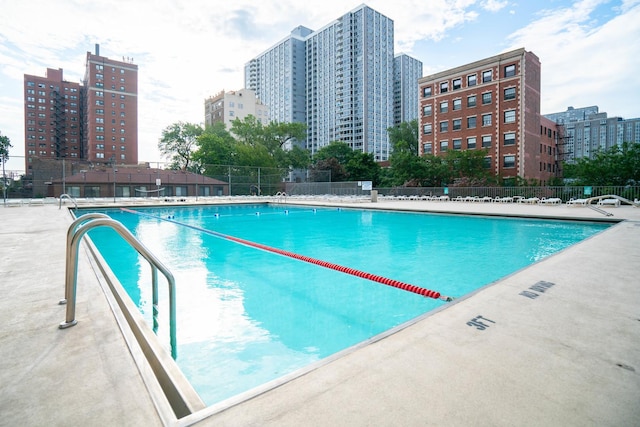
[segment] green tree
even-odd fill
[[[0,154],[5,162],[9,159],[9,150],[12,146],[10,142],[10,138],[9,137],[4,135],[0,132]]]
[[[310,168],[310,177],[312,181],[323,182],[327,181],[338,182],[346,181],[348,177],[348,173],[346,171],[345,166],[340,163],[335,157],[330,157],[330,158],[319,160],[313,163]]]
[[[288,150],[283,164],[287,164],[289,168],[290,167],[296,169],[303,169],[308,167],[311,163],[311,159],[309,151],[298,146],[294,145],[291,150]]]
[[[343,142],[337,141],[332,141],[327,145],[321,148],[317,151],[313,157],[313,161],[319,161],[326,160],[331,158],[335,158],[340,165],[346,165],[351,158],[356,154],[352,148],[347,144]]]
[[[192,157],[197,148],[197,140],[204,130],[200,125],[191,123],[177,122],[165,128],[162,133],[158,146],[161,153],[170,160],[170,169],[176,169],[189,170],[192,161]]]
[[[306,129],[307,127],[305,123],[289,123],[271,122],[263,129],[264,133],[265,144],[269,147],[277,144],[278,148],[283,149],[285,144],[290,141],[303,140],[306,135]]]
[[[265,135],[264,127],[260,121],[258,121],[256,117],[252,115],[248,115],[243,119],[236,118],[231,123],[230,131],[235,137],[238,143],[239,143],[251,146],[264,145]]]
[[[403,122],[398,125],[387,129],[389,139],[393,152],[398,152],[407,151],[414,155],[418,156],[419,132],[419,128],[418,121],[414,119],[408,122]]]
[[[379,186],[380,170],[380,166],[375,160],[373,153],[368,153],[356,152],[347,163],[345,167],[349,180],[354,181],[372,181],[374,186]]]
[[[193,154],[192,159],[199,167],[202,172],[208,175],[220,175],[226,173],[227,165],[233,164],[236,153],[236,142],[232,135],[227,131],[224,122],[216,122],[211,126],[207,126],[204,131],[198,138],[198,147]]]
[[[564,177],[575,179],[577,184],[582,185],[607,186],[621,186],[640,182],[640,144],[624,142],[622,144],[613,146],[606,150],[597,151],[592,159],[586,158],[579,158],[574,164],[564,164]]]
[[[444,159],[447,169],[446,183],[451,184],[458,180],[462,180],[469,185],[475,183],[478,185],[485,185],[489,174],[488,170],[484,166],[484,159],[487,154],[487,150],[451,150],[446,152]]]

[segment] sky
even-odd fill
[[[139,161],[163,162],[156,146],[164,128],[178,121],[204,123],[204,100],[222,90],[237,90],[244,87],[244,64],[286,37],[299,24],[316,31],[362,4],[361,0],[261,0],[180,0],[0,0],[0,133],[9,137],[13,146],[6,169],[24,170],[24,74],[44,76],[47,68],[63,68],[66,81],[80,82],[84,76],[86,53],[95,51],[95,44],[100,44],[100,55],[114,59],[131,58],[138,67],[138,137]],[[370,0],[364,3],[393,20],[395,29],[395,53],[407,53],[423,62],[423,75],[429,75],[518,48],[533,52],[541,61],[541,110],[543,114],[565,111],[570,105],[576,108],[596,105],[610,117],[640,118],[640,0]]]

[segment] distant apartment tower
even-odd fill
[[[258,99],[253,91],[248,89],[242,89],[237,91],[223,91],[209,98],[205,99],[204,105],[205,109],[205,125],[210,126],[217,122],[225,123],[226,129],[231,129],[231,122],[236,119],[244,120],[247,116],[252,115],[261,123],[266,126],[269,122],[269,108]]]
[[[25,170],[27,174],[31,173],[35,158],[48,159],[82,159],[84,155],[84,143],[82,139],[82,89],[79,83],[70,82],[63,80],[63,70],[48,68],[44,77],[24,74],[25,154]]]
[[[518,177],[537,180],[544,183],[558,174],[557,153],[558,130],[554,122],[540,116],[540,90],[541,68],[538,56],[523,49],[518,49],[425,77],[419,80],[420,100],[420,136],[419,153],[441,155],[448,150],[486,150],[485,165],[493,174],[508,178]]]
[[[137,164],[138,160],[138,68],[128,57],[119,62],[99,55],[99,47],[97,44],[95,55],[87,51],[84,85],[86,104],[85,124],[86,140],[86,160],[93,162],[101,162],[115,164]]]
[[[252,90],[255,94],[270,110],[270,120],[281,123],[306,122],[305,49],[305,37],[313,32],[306,27],[300,26],[293,30],[291,34],[255,58],[249,61],[245,66],[245,88]]]
[[[25,169],[28,175],[32,171],[34,160],[66,159],[99,163],[124,164],[138,164],[137,134],[138,130],[137,105],[137,66],[127,60],[116,61],[100,56],[96,44],[96,55],[87,52],[85,76],[83,84],[65,81],[63,77],[63,70],[48,68],[45,77],[24,74],[25,148]]]
[[[397,54],[394,59],[394,125],[398,125],[403,122],[407,122],[418,119],[419,103],[418,79],[422,78],[423,66],[422,62],[405,54]]]
[[[348,143],[354,150],[374,154],[376,160],[387,160],[390,152],[387,129],[394,124],[394,25],[392,20],[365,5],[361,5],[317,31],[302,27],[296,28],[289,36],[246,64],[245,69],[245,86],[256,91],[256,95],[270,107],[271,120],[307,123],[307,137],[304,144],[313,154],[334,140]]]
[[[592,158],[597,151],[606,150],[616,145],[620,145],[624,142],[635,143],[640,143],[640,118],[626,119],[619,117],[608,117],[606,112],[600,113],[597,106],[577,108],[570,107],[564,112],[548,114],[544,116],[555,122],[562,129],[562,137],[559,143],[559,148],[562,154],[562,161],[571,162],[582,157]]]

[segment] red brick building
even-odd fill
[[[48,68],[45,77],[24,74],[25,150],[25,172],[32,176],[34,159],[51,159],[84,160],[100,164],[123,164],[134,165],[138,163],[138,104],[137,100],[138,84],[138,67],[128,59],[116,61],[98,55],[100,46],[96,45],[96,54],[87,52],[85,75],[83,84],[65,81],[63,77],[63,70]]]
[[[138,68],[130,59],[124,58],[122,62],[99,56],[99,47],[96,45],[96,54],[87,52],[84,82],[84,89],[86,93],[86,155],[85,159],[93,162],[123,164],[138,164]]]
[[[82,112],[82,98],[81,87],[79,83],[65,81],[63,77],[63,70],[48,68],[44,77],[24,74],[25,155],[25,172],[31,175],[34,158],[60,159],[58,158],[81,159],[83,155],[82,126],[83,121]]]
[[[487,150],[486,165],[494,174],[506,178],[518,177],[538,180],[545,184],[557,172],[556,149],[557,131],[553,122],[544,119],[540,113],[540,84],[541,68],[538,56],[521,48],[419,79],[420,103],[420,132],[419,155],[431,153],[439,156],[448,150]]]

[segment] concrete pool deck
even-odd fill
[[[627,206],[604,209],[623,221],[587,240],[456,301],[397,332],[340,355],[294,379],[232,407],[210,407],[172,423],[153,404],[158,398],[146,379],[148,374],[133,361],[138,355],[127,344],[86,251],[82,249],[78,281],[77,326],[63,330],[57,328],[65,317],[65,308],[57,303],[64,293],[66,231],[72,220],[66,209],[47,203],[0,208],[2,222],[0,266],[2,296],[0,307],[0,425],[47,426],[114,425],[124,426],[176,424],[205,426],[396,425],[487,425],[638,426],[640,420],[640,209]],[[374,203],[326,202],[352,207],[596,220],[606,219],[603,215],[585,207],[422,201],[381,201]],[[318,200],[294,202],[320,204]]]

